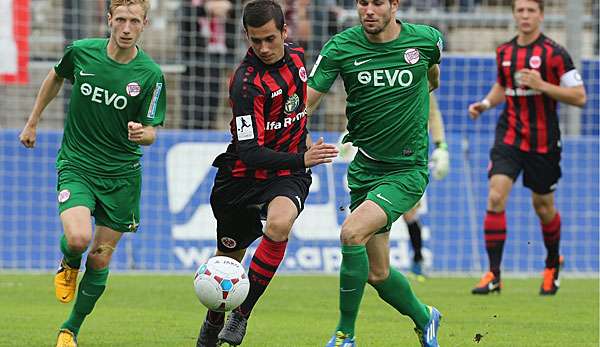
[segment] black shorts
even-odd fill
[[[219,171],[216,176],[210,199],[212,210],[217,222],[217,248],[223,252],[230,252],[246,248],[255,240],[263,235],[263,226],[261,220],[265,219],[268,205],[275,197],[282,196],[288,197],[295,205],[299,215],[304,207],[304,203],[308,195],[312,179],[310,173],[274,177],[266,180],[258,180],[250,178],[234,178]]]
[[[554,191],[561,176],[561,170],[560,165],[561,155],[561,151],[544,154],[525,152],[518,149],[512,146],[502,144],[493,146],[490,152],[490,164],[488,168],[488,178],[494,175],[499,174],[507,175],[515,181],[523,169],[523,185],[538,194],[547,194]]]

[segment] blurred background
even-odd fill
[[[243,2],[224,0],[153,0],[149,23],[139,44],[161,65],[167,81],[168,115],[157,144],[145,149],[141,228],[137,234],[125,237],[112,265],[121,270],[188,271],[211,255],[214,249],[215,224],[207,201],[215,171],[209,165],[230,139],[228,128],[230,114],[227,102],[228,79],[247,49],[240,18]],[[60,59],[65,45],[75,39],[107,36],[106,16],[109,0],[1,0],[0,13],[0,269],[51,270],[59,259],[58,241],[61,232],[56,203],[54,159],[59,146],[70,87],[68,83],[43,115],[35,150],[22,149],[17,138],[31,110],[38,88],[50,68]],[[482,227],[487,189],[486,165],[500,106],[473,122],[468,117],[467,104],[483,98],[495,80],[495,48],[516,34],[509,0],[403,0],[397,16],[402,20],[436,26],[446,38],[440,90],[436,91],[445,124],[451,159],[451,174],[442,181],[431,181],[422,218],[425,228],[426,263],[433,273],[476,273],[487,267]],[[584,109],[561,106],[560,113],[564,141],[563,176],[556,194],[563,221],[561,252],[567,257],[566,271],[572,275],[598,275],[599,196],[599,77],[598,0],[547,0],[543,32],[567,48],[578,70],[582,73],[589,98]],[[314,183],[304,212],[297,223],[282,270],[290,272],[336,272],[339,265],[338,232],[347,211],[348,198],[344,181],[348,158],[340,158],[336,163],[314,169]],[[310,69],[322,45],[334,34],[358,23],[354,0],[282,0],[291,39],[306,48],[306,68]],[[503,265],[507,273],[530,274],[541,271],[545,255],[540,228],[531,206],[529,192],[518,181],[511,195],[507,212],[508,236]],[[335,143],[346,126],[344,88],[338,81],[309,123],[314,136],[322,136]],[[392,264],[403,269],[409,265],[411,253],[404,224],[399,220],[392,234]]]

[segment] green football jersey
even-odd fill
[[[368,40],[360,25],[348,29],[332,37],[324,46],[309,76],[308,86],[322,93],[327,93],[339,73],[342,78],[347,95],[346,110],[348,133],[343,142],[351,142],[367,155],[373,159],[402,166],[427,165],[429,139],[427,126],[429,106],[429,96],[428,69],[432,66],[440,63],[443,41],[441,33],[430,26],[401,23],[401,32],[397,39],[384,43],[373,43]]]
[[[56,163],[57,169],[72,168],[97,176],[124,177],[140,174],[141,170],[140,160],[142,153],[140,145],[128,140],[128,122],[132,121],[147,125],[157,126],[163,124],[166,110],[166,88],[164,78],[159,66],[145,53],[138,46],[138,52],[135,58],[127,64],[121,64],[111,59],[107,54],[108,39],[86,39],[75,41],[66,47],[63,58],[54,68],[58,75],[71,81],[73,85],[62,141]]]

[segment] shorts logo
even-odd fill
[[[420,54],[418,50],[414,48],[409,48],[411,49],[406,50],[404,54],[405,61],[410,64],[416,64],[420,59]]]
[[[534,69],[536,69],[540,67],[542,62],[541,57],[536,55],[533,55],[529,60],[529,66]]]
[[[222,237],[221,239],[221,243],[226,247],[232,249],[236,247],[237,243],[234,239],[227,237]]]
[[[70,191],[67,189],[63,189],[65,190],[61,190],[58,195],[58,201],[59,203],[63,203],[67,201],[70,197]]]
[[[303,83],[307,81],[307,73],[305,67],[302,66],[299,70],[299,76]]]
[[[140,94],[141,90],[141,89],[140,85],[136,82],[130,82],[126,87],[126,92],[128,96],[134,97]]]

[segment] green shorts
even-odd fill
[[[350,206],[351,212],[366,200],[371,200],[380,206],[385,212],[387,216],[387,225],[376,233],[388,232],[395,221],[403,214],[415,206],[423,195],[429,180],[427,166],[418,166],[410,168],[399,168],[393,165],[386,164],[369,159],[359,151],[349,166],[347,177],[351,201]]]
[[[140,214],[141,175],[121,178],[114,178],[91,176],[72,169],[63,169],[58,174],[57,190],[60,213],[72,207],[83,206],[88,207],[95,219],[95,225],[104,226],[120,232],[135,232],[139,226]]]

